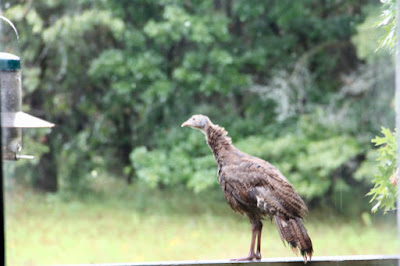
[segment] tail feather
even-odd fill
[[[307,233],[307,231],[302,223],[302,220],[299,218],[288,218],[288,219],[278,216],[274,216],[274,220],[283,243],[287,242],[291,246],[293,251],[297,256],[297,251],[298,249],[303,257],[305,264],[308,256],[311,261],[313,250],[312,243],[310,238]]]

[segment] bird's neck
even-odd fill
[[[206,130],[205,135],[206,133],[206,137],[207,143],[211,149],[215,158],[217,161],[218,164],[220,160],[226,153],[234,148],[230,137],[227,137],[228,132],[222,127],[220,127],[217,125],[210,125]]]

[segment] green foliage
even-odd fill
[[[120,19],[114,18],[110,12],[94,10],[88,10],[72,16],[65,16],[58,20],[50,27],[42,32],[44,41],[49,43],[62,42],[62,45],[71,46],[75,46],[80,39],[84,39],[85,35],[95,30],[110,30],[110,31],[116,39],[122,38],[124,29],[124,23]]]
[[[134,1],[125,0],[29,1],[17,0],[11,5],[3,6],[4,15],[15,23],[20,33],[21,56],[23,64],[24,103],[28,112],[40,110],[41,116],[57,125],[48,137],[48,148],[35,167],[56,169],[55,173],[42,174],[47,178],[57,178],[61,190],[84,192],[95,179],[96,173],[111,173],[121,179],[139,179],[154,187],[184,186],[195,191],[206,190],[216,185],[215,162],[200,133],[181,129],[179,125],[192,114],[204,113],[229,130],[229,134],[241,149],[276,164],[307,199],[329,199],[338,191],[347,191],[355,181],[361,189],[367,189],[366,176],[358,167],[371,148],[367,145],[380,124],[391,127],[394,113],[388,103],[392,98],[391,84],[383,84],[391,76],[392,66],[379,56],[378,66],[360,62],[364,57],[356,53],[356,48],[365,43],[362,38],[354,42],[358,27],[364,20],[373,21],[375,15],[367,10],[375,10],[379,4],[365,5],[357,0],[345,1],[339,5],[334,1],[226,1]],[[19,173],[27,172],[27,165],[21,165]],[[27,182],[35,183],[35,177],[27,177]]]
[[[382,12],[380,16],[380,21],[377,25],[385,30],[385,34],[381,38],[379,41],[379,45],[377,49],[386,48],[393,52],[395,51],[396,41],[397,38],[396,33],[396,26],[397,8],[395,0],[382,0],[383,5],[382,8]]]
[[[375,179],[373,180],[374,186],[371,190],[367,195],[372,196],[371,202],[376,202],[372,209],[372,212],[376,212],[378,209],[382,209],[385,212],[395,209],[395,205],[397,197],[397,188],[390,180],[396,170],[397,146],[397,142],[396,137],[397,133],[392,133],[389,129],[382,127],[382,131],[383,137],[376,136],[376,137],[370,141],[376,145],[374,146],[379,146],[378,151],[379,156],[378,156],[377,160],[379,163],[378,172],[375,176]]]
[[[362,180],[372,180],[376,174],[378,170],[377,161],[377,159],[379,155],[377,151],[378,150],[372,149],[366,153],[366,157],[365,159],[357,170],[354,175],[354,179],[359,181]]]
[[[204,143],[204,139],[199,136],[198,132],[190,132],[189,136],[185,137],[185,141],[176,140],[178,144],[162,149],[155,149],[150,151],[145,147],[139,147],[134,149],[130,155],[132,165],[136,171],[138,178],[153,187],[171,187],[184,185],[192,189],[197,192],[201,191],[217,184],[216,177],[216,164],[214,158]],[[205,155],[204,148],[207,149]]]
[[[375,61],[381,59],[384,54],[389,54],[388,49],[381,49],[376,47],[381,47],[382,43],[380,40],[386,31],[383,27],[376,27],[381,21],[380,15],[382,11],[381,9],[378,9],[374,6],[368,6],[363,9],[368,15],[363,23],[359,24],[357,28],[357,35],[353,36],[352,40],[356,45],[357,53],[359,58],[365,59],[369,61]]]

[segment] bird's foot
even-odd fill
[[[248,256],[234,259],[229,260],[232,261],[248,261],[257,260],[261,260],[261,255],[260,253],[256,254],[254,253],[249,254]]]
[[[248,257],[244,257],[232,259],[229,261],[251,261],[256,257],[252,256],[246,256]]]
[[[255,253],[255,259],[257,260],[261,260],[261,256],[262,258],[261,253],[257,253],[256,255]]]

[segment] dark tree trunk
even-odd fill
[[[36,167],[35,172],[34,187],[40,191],[49,192],[58,192],[57,168],[57,164],[54,151],[56,150],[51,140],[55,137],[53,132],[49,134],[51,135],[45,136],[41,140],[43,144],[49,145],[49,152],[42,155],[37,166]],[[50,97],[49,95],[45,95],[43,90],[35,90],[29,98],[30,102],[29,103],[33,110],[44,110],[43,105],[45,103],[46,97]],[[42,55],[37,59],[37,61],[41,70],[39,78],[41,80],[41,84],[45,82],[45,77],[46,71],[48,67],[47,56],[47,49],[44,43],[43,43],[39,50],[42,51]]]
[[[55,192],[58,190],[57,173],[56,167],[52,159],[51,155],[48,153],[42,156],[39,162],[38,167],[38,174],[37,178],[35,182],[35,188],[42,191],[49,192]]]
[[[50,151],[42,155],[37,166],[37,176],[34,185],[36,189],[46,192],[57,192],[58,188],[57,171],[57,166],[56,161],[50,145]]]
[[[122,143],[121,143],[119,148],[121,156],[121,164],[124,168],[124,166],[129,166],[131,165],[130,158],[129,156],[133,149],[133,144],[130,139],[129,137]],[[124,112],[123,115],[121,132],[119,134],[121,135],[132,136],[133,132],[130,123],[130,118],[133,114],[129,112]],[[134,169],[128,173],[123,173],[125,178],[125,180],[128,185],[132,183],[132,181],[134,174]]]

